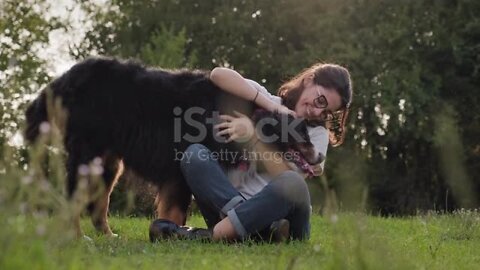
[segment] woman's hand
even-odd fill
[[[218,116],[225,122],[223,122],[214,126],[214,128],[220,130],[216,135],[219,136],[227,135],[227,142],[235,141],[243,143],[249,141],[252,137],[254,135],[255,131],[253,124],[250,118],[234,110],[236,117],[228,115],[222,115]]]
[[[269,108],[270,111],[282,114],[287,114],[291,115],[295,117],[297,117],[295,111],[291,110],[287,107],[283,105],[276,103],[274,103],[272,102],[273,105]]]

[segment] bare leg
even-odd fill
[[[215,225],[214,229],[213,230],[213,240],[217,241],[221,240],[225,240],[229,241],[230,240],[234,240],[238,238],[238,236],[231,221],[230,221],[229,217],[225,217],[225,218]]]

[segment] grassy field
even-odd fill
[[[409,218],[383,218],[357,214],[342,214],[328,218],[317,215],[312,217],[312,233],[310,241],[279,244],[257,244],[249,242],[240,244],[206,243],[195,241],[168,241],[152,244],[148,240],[147,229],[150,221],[144,218],[134,218],[116,217],[111,218],[111,225],[121,237],[114,239],[97,235],[87,220],[83,220],[83,228],[94,241],[80,240],[65,240],[65,232],[52,230],[58,221],[50,218],[48,224],[44,225],[33,222],[36,218],[27,218],[20,216],[3,218],[1,234],[0,269],[176,269],[180,268],[195,269],[389,269],[477,269],[480,264],[480,216],[478,212],[461,211],[451,215],[426,215]],[[193,216],[190,220],[190,224],[200,226],[204,224],[200,216]]]
[[[197,241],[167,241],[151,244],[148,239],[148,227],[151,221],[145,218],[111,217],[110,222],[113,229],[120,237],[110,238],[96,234],[88,219],[83,220],[83,230],[94,240],[75,239],[69,221],[74,212],[82,209],[81,205],[86,203],[82,189],[77,193],[79,200],[66,201],[62,156],[53,151],[49,158],[48,182],[42,169],[42,157],[44,150],[35,150],[30,153],[31,161],[28,166],[21,166],[14,151],[4,151],[4,157],[0,161],[0,270],[21,269],[216,269],[408,269],[479,269],[480,263],[480,211],[465,210],[443,215],[434,213],[405,218],[384,218],[358,213],[343,213],[336,215],[313,215],[311,221],[311,237],[309,241],[278,244],[261,244],[250,242],[233,244],[221,243],[204,243]],[[189,218],[189,226],[205,226],[199,215]],[[96,179],[93,175],[91,181]]]

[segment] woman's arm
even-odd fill
[[[258,89],[249,84],[244,77],[237,72],[229,68],[217,67],[212,70],[210,74],[210,78],[213,83],[223,90],[246,100],[253,101],[260,107],[265,109],[269,111],[275,111],[290,114],[294,114],[294,112],[283,106],[274,102],[270,98],[265,95]]]

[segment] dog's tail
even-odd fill
[[[39,135],[40,131],[40,127],[42,123],[48,122],[47,101],[47,92],[50,86],[48,86],[42,90],[40,94],[28,107],[26,111],[26,128],[24,132],[24,136],[28,143],[34,143]]]

